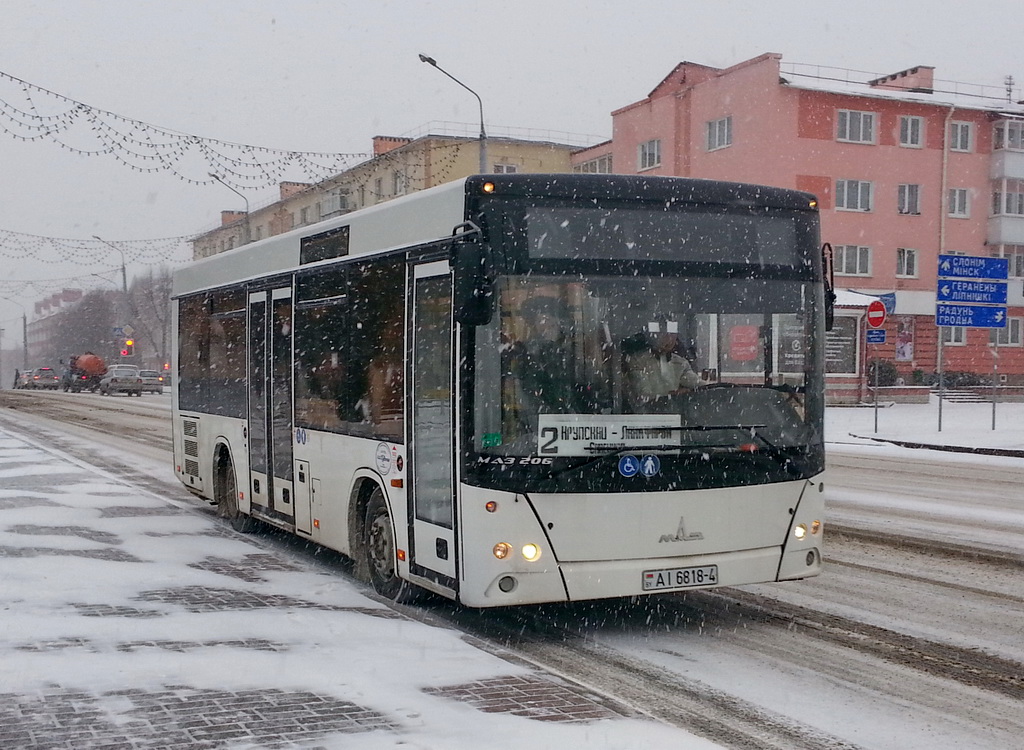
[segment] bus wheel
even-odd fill
[[[237,500],[238,496],[234,470],[230,459],[222,456],[217,461],[217,475],[214,480],[215,496],[218,516],[227,520],[233,529],[241,533],[250,533],[255,527],[256,521],[250,516],[239,511]]]
[[[396,545],[391,520],[382,491],[379,487],[374,489],[367,505],[364,528],[366,562],[370,582],[377,593],[396,602],[405,603],[412,601],[416,596],[418,589],[398,576],[396,568]]]

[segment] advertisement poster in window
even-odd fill
[[[897,321],[897,334],[895,348],[895,360],[901,362],[909,362],[913,360],[914,356],[914,330],[912,318],[904,318]]]
[[[802,323],[794,316],[780,316],[779,327],[779,368],[781,372],[790,373],[801,373],[804,369],[804,343],[806,335]]]
[[[825,365],[827,374],[857,374],[857,359],[858,318],[836,315],[833,329],[827,333],[825,352]]]

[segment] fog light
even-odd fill
[[[806,566],[813,566],[817,561],[817,552],[814,550],[812,550],[807,553],[806,558]]]
[[[505,593],[510,593],[516,588],[517,582],[515,578],[510,576],[505,576],[498,580],[498,586],[501,591]]]
[[[811,525],[811,534],[816,535],[820,532],[821,528],[821,524],[820,520],[814,520]]]
[[[511,545],[507,543],[502,542],[495,545],[494,544],[493,551],[494,556],[498,559],[504,559],[508,557],[512,549]]]
[[[795,527],[793,532],[796,539],[798,540],[802,540],[806,537],[807,533],[807,528],[805,524],[800,524]]]
[[[535,544],[530,543],[523,546],[522,551],[522,555],[526,561],[533,562],[539,559],[541,555],[541,550],[539,546]]]

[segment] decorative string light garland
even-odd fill
[[[207,175],[213,172],[236,189],[255,189],[274,185],[290,172],[302,173],[307,181],[319,181],[345,170],[357,160],[368,158],[370,154],[284,150],[237,143],[178,132],[94,107],[38,86],[0,71],[0,84],[7,90],[0,92],[0,130],[20,141],[49,140],[72,152],[87,156],[111,156],[135,171],[144,173],[167,172],[190,184],[207,185],[216,182]],[[13,103],[11,94],[19,92],[24,101],[20,106]],[[194,170],[187,170],[189,160],[202,164]],[[72,137],[83,137],[82,143],[71,143]]]

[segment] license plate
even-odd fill
[[[716,565],[702,566],[645,571],[642,575],[642,587],[644,591],[681,588],[717,584],[718,580],[718,570]]]

